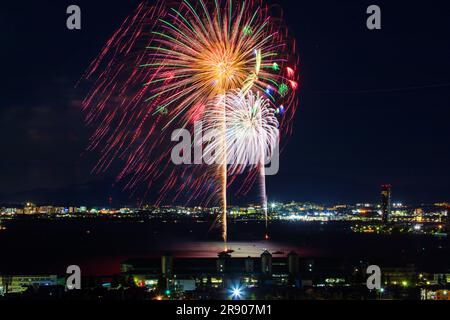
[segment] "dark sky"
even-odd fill
[[[414,203],[441,201],[450,201],[450,153],[449,148],[450,126],[450,4],[446,1],[288,1],[279,1],[285,11],[287,22],[298,42],[301,57],[302,83],[298,113],[295,122],[294,133],[282,157],[280,174],[267,180],[270,199],[285,201],[293,200],[331,203],[378,201],[380,184],[387,183],[393,184],[395,200]],[[7,1],[0,6],[1,63],[0,95],[0,202],[20,202],[31,200],[43,203],[90,204],[103,205],[111,194],[116,204],[134,203],[129,194],[112,185],[114,172],[92,176],[91,171],[97,155],[83,153],[91,131],[85,127],[79,103],[86,92],[74,85],[108,38],[135,8],[140,1],[99,1]],[[371,4],[378,4],[382,9],[382,31],[369,31],[366,27],[366,8]],[[82,31],[66,30],[66,7],[76,3],[82,8]]]

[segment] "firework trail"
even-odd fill
[[[218,101],[216,97],[239,91],[246,95],[251,92],[275,110],[280,132],[289,133],[297,106],[298,66],[295,41],[291,39],[280,14],[272,7],[265,6],[261,1],[211,0],[181,0],[177,1],[159,1],[154,5],[143,2],[112,36],[85,74],[84,79],[95,83],[83,102],[87,124],[95,128],[88,149],[99,151],[100,157],[94,172],[105,172],[116,162],[123,166],[116,179],[125,182],[125,189],[135,190],[144,185],[147,192],[163,179],[164,184],[159,191],[159,203],[170,197],[174,201],[189,191],[190,199],[207,205],[216,201],[214,195],[219,195],[223,209],[224,241],[226,237],[227,188],[236,181],[234,174],[242,171],[244,167],[227,166],[227,124],[231,105],[225,101],[212,106],[210,101]],[[176,129],[182,128],[193,132],[196,121],[202,121],[210,110],[222,109],[221,132],[222,163],[211,176],[211,169],[201,166],[180,168],[171,164],[171,134]],[[249,188],[255,180],[254,172],[250,172],[243,183],[243,188]]]

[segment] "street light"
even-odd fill
[[[232,287],[230,291],[231,291],[231,298],[235,300],[240,300],[243,296],[243,291],[242,287],[238,286],[234,286],[236,287]]]

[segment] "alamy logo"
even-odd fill
[[[374,265],[373,265],[368,267],[367,272],[370,276],[367,280],[367,288],[370,290],[381,290],[381,275],[382,275],[380,266]]]
[[[67,18],[66,23],[66,25],[69,30],[80,30],[81,28],[81,10],[79,6],[75,5],[71,5],[67,7],[66,13],[71,15]]]
[[[80,290],[81,288],[81,270],[79,266],[75,265],[70,265],[67,269],[66,273],[70,275],[67,279],[66,282],[66,288],[69,290]]]
[[[370,30],[381,30],[381,8],[376,5],[372,5],[367,8],[367,14],[371,14],[370,15],[367,20],[367,28]]]

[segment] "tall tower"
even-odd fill
[[[296,276],[299,274],[299,257],[297,253],[293,251],[288,254],[288,267],[289,273],[290,275],[295,277]]]
[[[381,196],[381,200],[382,220],[383,224],[388,224],[391,213],[391,196],[392,186],[387,184],[386,185],[382,185]]]
[[[267,250],[263,252],[261,256],[261,262],[262,274],[267,278],[271,278],[272,276],[272,254],[270,254]]]
[[[299,258],[298,254],[292,251],[288,255],[288,264],[289,278],[288,282],[290,286],[296,285],[301,283],[298,282],[299,278],[299,271],[300,269]]]
[[[245,259],[245,272],[246,274],[250,274],[254,272],[254,260],[250,256]]]
[[[166,278],[172,278],[173,274],[173,258],[172,256],[167,254],[161,257],[161,263],[162,275]]]
[[[217,268],[217,273],[221,274],[225,274],[227,267],[228,262],[231,258],[231,255],[226,252],[221,252],[220,254],[219,252],[218,259],[216,264]]]

